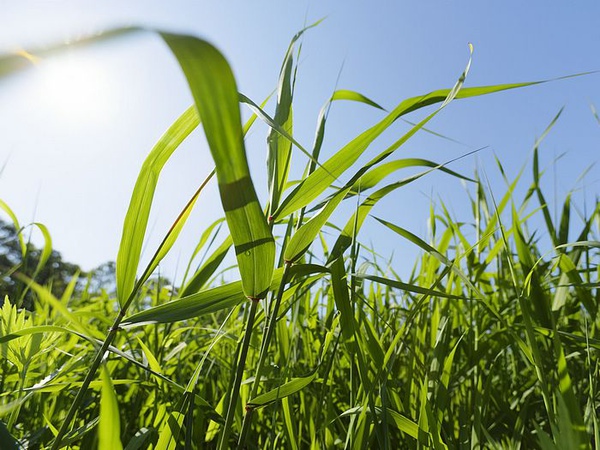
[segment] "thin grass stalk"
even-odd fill
[[[52,445],[51,450],[57,450],[63,447],[61,445],[63,439],[68,432],[72,421],[75,417],[76,413],[79,408],[88,389],[95,376],[105,354],[113,342],[119,329],[120,324],[124,318],[125,314],[140,286],[138,281],[138,285],[124,306],[120,311],[109,331],[107,336],[99,350],[98,350],[90,368],[66,416]]]
[[[219,437],[218,450],[223,450],[228,448],[228,442],[235,414],[236,405],[239,397],[239,393],[249,346],[255,319],[257,307],[259,302],[259,299],[251,299],[251,306],[247,320],[246,328],[238,362],[237,362],[234,382],[227,410],[226,419],[223,429],[223,433]]]
[[[108,334],[99,350],[97,352],[93,362],[79,390],[77,395],[68,412],[51,447],[52,450],[58,450],[64,437],[67,433],[77,411],[81,404],[90,384],[92,382],[106,352],[113,342],[119,329],[121,323],[139,291],[150,275],[154,263],[167,243],[172,232],[182,216],[183,211],[173,225],[159,246],[153,258],[142,275],[137,281],[127,299],[120,309],[118,314],[109,330]],[[193,203],[201,191],[212,177],[214,170],[205,180],[183,210],[184,211]]]
[[[272,309],[267,327],[264,332],[259,358],[256,368],[256,373],[249,398],[252,399],[257,395],[260,382],[264,371],[265,361],[269,346],[277,320],[277,316],[291,267],[291,263],[285,262],[284,270],[277,294],[274,305]],[[238,449],[243,449],[245,444],[251,424],[254,408],[247,408],[238,442]]]

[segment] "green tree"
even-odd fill
[[[13,225],[0,219],[0,302],[3,303],[6,295],[11,301],[21,307],[32,309],[33,305],[33,295],[27,287],[27,283],[18,278],[17,274],[22,274],[29,278],[34,278],[38,284],[49,286],[54,296],[61,296],[74,275],[82,270],[78,265],[63,260],[60,252],[53,250],[45,264],[35,273],[43,251],[30,242],[26,243],[26,250],[24,258],[18,240],[18,233]]]

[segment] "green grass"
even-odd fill
[[[324,161],[320,155],[331,103],[344,100],[362,103],[364,108],[382,108],[359,93],[342,89],[333,93],[321,112],[313,147],[307,149],[293,139],[293,104],[298,41],[304,30],[293,39],[282,66],[273,113],[239,93],[227,62],[211,44],[193,37],[161,33],[185,73],[195,104],[179,117],[151,151],[140,172],[125,220],[116,271],[117,294],[75,289],[76,277],[60,298],[16,267],[7,274],[25,283],[36,298],[31,311],[18,308],[21,299],[6,299],[0,316],[0,447],[7,448],[173,449],[178,448],[436,448],[592,448],[599,440],[598,397],[599,203],[582,215],[566,196],[560,221],[555,224],[545,199],[536,143],[530,180],[521,173],[501,192],[492,192],[480,173],[471,178],[419,157],[394,159],[395,152],[453,100],[529,86],[538,82],[481,87],[463,87],[471,61],[454,86],[404,100]],[[146,268],[139,265],[153,196],[161,169],[183,140],[199,126],[203,127],[216,167],[181,212]],[[443,204],[431,208],[431,236],[425,239],[389,221],[385,211],[375,209],[377,201],[434,171],[444,171],[449,181],[466,180],[472,217],[453,217]],[[203,232],[194,255],[205,255],[199,267],[191,260],[185,282],[173,292],[152,274],[169,250],[215,173],[225,217]],[[365,220],[422,251],[409,277],[399,277],[374,248],[361,244]],[[259,119],[270,127],[267,143],[268,205],[260,205],[246,162],[244,135]],[[355,164],[375,139],[408,113],[422,114],[410,130],[360,168]],[[24,68],[17,56],[0,57],[0,75]],[[230,251],[234,251],[241,280],[232,282],[224,275]],[[347,222],[337,223],[341,204],[356,205]],[[301,180],[289,179],[291,164],[306,164]],[[245,126],[240,119],[240,103],[254,114]],[[2,202],[17,230],[21,228],[14,213]],[[399,171],[416,168],[423,171],[407,176]],[[230,236],[217,232],[226,221]],[[524,199],[517,196],[520,185],[526,187]]]

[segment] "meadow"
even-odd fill
[[[562,201],[559,220],[554,219],[543,188],[538,153],[560,112],[534,146],[532,163],[511,180],[505,177],[506,189],[499,197],[491,194],[483,174],[459,174],[445,162],[398,156],[395,152],[455,100],[525,88],[537,82],[466,88],[471,59],[453,87],[405,99],[388,111],[356,91],[336,90],[322,107],[312,147],[306,149],[293,136],[294,85],[302,30],[294,37],[283,60],[274,98],[256,101],[239,94],[229,64],[213,45],[195,37],[158,32],[172,51],[185,75],[195,101],[159,139],[141,168],[126,215],[116,265],[116,292],[91,288],[84,278],[73,277],[60,296],[35,280],[50,255],[50,232],[39,224],[47,243],[30,274],[21,271],[22,263],[2,269],[2,276],[16,279],[34,296],[33,306],[23,309],[23,298],[6,298],[0,312],[0,448],[149,449],[241,448],[337,449],[492,448],[592,449],[600,442],[598,376],[600,205],[573,205],[570,193]],[[185,138],[202,126],[216,167],[183,208],[147,266],[139,266],[151,208],[160,171]],[[385,219],[385,212],[374,209],[379,201],[437,170],[453,182],[463,181],[469,186],[464,198],[473,214],[457,218],[442,204],[430,207],[430,236],[419,236]],[[208,183],[217,183],[225,216],[201,232],[182,285],[173,288],[156,275],[156,268],[171,249]],[[381,119],[353,136],[327,159],[321,156],[331,104],[357,101],[361,107],[381,110]],[[421,251],[408,277],[401,277],[359,231],[368,220]],[[258,121],[269,125],[266,139],[268,202],[261,205],[247,165],[244,136]],[[362,166],[355,164],[379,136],[410,113],[415,124]],[[30,64],[21,54],[0,57],[0,75],[12,74]],[[227,254],[234,254],[240,281],[232,281],[222,274],[231,272]],[[8,204],[0,204],[17,231],[23,228]],[[330,219],[344,206],[351,213],[339,224]],[[292,164],[306,164],[299,180],[290,176]],[[136,31],[128,28],[92,38],[96,40]],[[24,262],[28,257],[24,233],[18,234]],[[242,124],[240,107],[250,109],[251,119]],[[501,160],[494,169],[505,175]]]

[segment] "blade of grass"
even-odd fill
[[[221,198],[227,221],[233,240],[245,294],[248,298],[264,298],[270,286],[274,263],[275,247],[274,240],[259,203],[251,178],[246,158],[236,84],[229,65],[220,52],[207,42],[193,37],[162,33],[162,37],[169,46],[176,57],[187,79],[198,110],[215,164]]]
[[[120,438],[120,417],[118,405],[114,387],[111,380],[111,377],[105,365],[102,369],[102,394],[100,404],[100,412],[98,430],[98,436],[99,440],[98,445],[98,450],[123,450]]]

